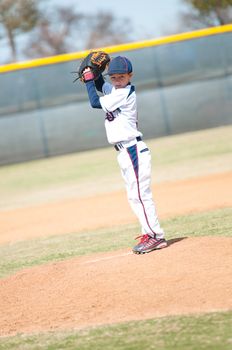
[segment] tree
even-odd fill
[[[87,49],[117,44],[130,41],[129,33],[132,33],[131,23],[129,19],[123,18],[118,19],[108,12],[102,13],[97,13],[94,15],[84,14],[67,5],[60,7],[48,3],[41,0],[36,1],[30,0],[0,0],[0,35],[1,33],[1,25],[7,34],[9,45],[11,51],[12,61],[16,61],[19,55],[32,58],[49,56]],[[29,33],[23,37],[24,41],[24,45],[16,40],[19,34],[26,32]],[[16,43],[18,44],[16,49]]]
[[[194,29],[198,29],[204,27],[209,27],[228,24],[232,22],[232,0],[183,0],[183,2],[187,4],[187,11],[181,15],[183,24],[189,28]]]
[[[131,31],[129,19],[121,19],[119,20],[110,13],[98,13],[92,16],[76,12],[72,9],[64,7],[60,8],[58,7],[53,11],[52,16],[48,14],[46,18],[42,18],[25,52],[28,57],[41,57],[48,56],[81,50],[95,48],[105,46],[118,44],[129,40],[129,34]]]
[[[11,50],[11,57],[12,61],[16,61],[17,57],[16,41],[15,38],[17,34],[24,32],[28,32],[32,30],[36,25],[38,21],[39,17],[39,11],[36,5],[36,1],[30,0],[0,0],[0,29],[5,30],[7,38],[8,38],[9,46]]]
[[[68,42],[70,38],[73,34],[73,31],[80,30],[80,26],[84,17],[84,15],[74,12],[73,9],[64,7],[59,7],[53,12],[51,17],[48,13],[48,15],[43,17],[40,21],[25,51],[24,51],[27,56],[32,57],[40,57],[49,56],[66,53],[74,50],[73,47],[73,43]]]
[[[125,18],[119,20],[115,17],[114,17],[112,13],[108,12],[103,13],[97,13],[95,17],[90,18],[88,22],[91,24],[91,28],[86,44],[86,49],[96,48],[99,47],[112,45],[116,45],[121,43],[131,41],[128,33],[132,33],[131,27],[131,23],[129,19]]]

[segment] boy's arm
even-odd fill
[[[83,80],[85,83],[87,90],[90,103],[93,108],[97,108],[101,109],[102,107],[100,103],[99,97],[96,91],[96,87],[94,81],[94,75],[92,71],[89,67],[86,67],[83,72]],[[99,84],[100,86],[100,83]]]
[[[101,73],[98,78],[98,79],[95,80],[95,84],[96,88],[99,92],[103,92],[103,91],[102,89],[105,82],[104,78],[103,77]]]
[[[101,107],[99,96],[97,94],[95,84],[93,80],[92,80],[85,83],[87,90],[89,98],[90,103],[93,108],[95,108],[102,109],[102,105]]]

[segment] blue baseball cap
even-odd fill
[[[124,74],[131,73],[133,69],[132,70],[132,65],[130,61],[125,57],[121,56],[117,56],[110,61],[108,68],[108,75],[119,74]]]

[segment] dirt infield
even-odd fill
[[[26,333],[71,328],[80,328],[97,325],[171,315],[206,312],[231,309],[232,305],[231,290],[232,238],[202,237],[200,238],[188,238],[177,241],[169,242],[169,247],[165,249],[141,256],[132,254],[129,250],[72,259],[22,271],[13,276],[0,281],[0,292],[1,306],[5,312],[0,314],[0,327],[2,335],[20,333]]]
[[[125,191],[116,191],[111,193],[106,193],[89,197],[65,199],[51,203],[29,207],[3,211],[0,214],[0,244],[9,243],[21,240],[30,239],[37,237],[78,232],[86,230],[92,230],[103,227],[109,227],[136,222],[136,218],[129,207],[126,197]],[[179,181],[175,181],[157,184],[153,187],[153,191],[159,214],[161,218],[219,208],[228,207],[232,205],[232,172],[210,175]]]
[[[64,261],[22,270],[14,275],[0,280],[0,335],[11,335],[20,332],[26,333],[69,328],[81,328],[89,326],[156,317],[167,315],[195,313],[231,309],[232,305],[231,291],[232,287],[231,275],[232,271],[232,239],[224,237],[211,237],[191,238],[181,237],[175,240],[170,240],[168,248],[141,256],[131,254],[130,250],[126,250],[71,259]],[[133,222],[135,219],[129,208],[124,191],[119,191],[98,196],[65,200],[55,203],[6,211],[1,213],[1,225],[0,244],[25,239],[97,228]],[[153,189],[161,218],[181,214],[232,206],[232,173],[224,173],[180,181],[159,184]]]

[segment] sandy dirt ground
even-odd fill
[[[12,276],[0,281],[0,294],[1,306],[5,312],[0,314],[0,329],[2,335],[19,333],[28,333],[69,328],[79,329],[84,327],[133,320],[138,320],[169,315],[209,312],[214,311],[231,309],[232,305],[231,289],[232,285],[231,273],[232,259],[232,242],[231,238],[205,237],[199,238],[185,238],[169,242],[169,246],[165,249],[141,256],[132,254],[129,250],[125,250],[92,256],[75,258],[60,262],[24,270]]]
[[[75,258],[64,261],[26,269],[6,278],[0,280],[0,335],[11,335],[21,332],[25,333],[72,328],[76,329],[91,326],[170,315],[206,312],[231,309],[232,305],[231,291],[232,287],[232,239],[224,237],[207,237],[193,238],[182,237],[170,241],[167,248],[141,256],[133,255],[129,249],[120,251]],[[86,198],[68,199],[58,202],[1,212],[0,237],[1,244],[44,236],[89,230],[102,227],[110,227],[135,222],[134,216],[129,208],[124,190]],[[158,184],[153,189],[160,217],[166,217],[232,206],[232,173],[224,173],[184,180]]]
[[[9,210],[0,212],[0,244],[8,243],[28,239],[32,239],[37,237],[78,232],[86,230],[92,230],[104,227],[110,227],[132,223],[137,221],[128,204],[125,191],[122,190],[114,192],[80,198],[72,198],[34,206]],[[219,208],[228,207],[232,205],[232,171],[220,174],[216,174],[188,179],[180,181],[173,181],[156,184],[153,188],[153,192],[159,216],[161,218]]]

